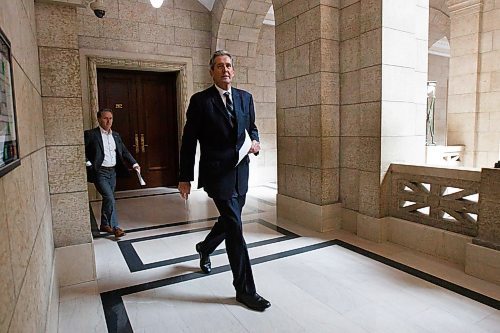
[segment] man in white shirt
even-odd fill
[[[116,176],[128,176],[128,169],[125,161],[131,164],[135,170],[140,171],[140,166],[130,153],[124,144],[119,134],[111,129],[113,121],[113,113],[111,109],[102,109],[97,114],[99,126],[93,129],[84,131],[85,150],[87,171],[87,180],[94,183],[98,192],[100,193],[103,199],[101,209],[101,221],[100,230],[109,233],[113,233],[117,239],[126,234],[118,225],[116,214],[114,193],[116,185]]]

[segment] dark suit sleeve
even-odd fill
[[[186,123],[184,127],[180,152],[180,160],[179,181],[186,182],[194,180],[194,169],[196,149],[202,119],[201,118],[201,107],[198,96],[196,94],[191,97],[186,116]]]
[[[259,141],[258,129],[257,128],[255,122],[255,112],[253,99],[252,95],[250,95],[249,108],[250,119],[249,134],[250,138],[253,140]]]
[[[137,162],[128,150],[122,140],[120,136],[118,135],[120,142],[122,152],[122,156],[124,159],[125,160],[132,165],[136,164]]]
[[[91,132],[90,130],[86,130],[84,131],[84,135],[85,153],[86,161],[91,161],[91,163],[93,159],[91,155],[90,157],[91,147],[90,148],[91,143]]]

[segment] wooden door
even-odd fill
[[[178,144],[176,86],[176,73],[164,73],[103,69],[98,69],[99,108],[111,108],[114,112],[114,120],[112,129],[120,134],[126,146],[141,166],[141,172],[146,182],[146,188],[177,185],[178,161]],[[117,190],[127,190],[141,188],[133,172],[131,177],[117,180]]]

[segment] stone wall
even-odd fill
[[[44,332],[51,292],[54,252],[52,228],[52,218],[47,170],[46,148],[44,136],[40,75],[38,56],[34,1],[30,0],[18,1],[0,0],[0,27],[12,44],[14,86],[18,128],[19,149],[22,165],[0,178],[0,221],[2,230],[0,237],[0,332]],[[55,304],[57,313],[57,287]]]

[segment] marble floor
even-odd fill
[[[318,233],[307,230],[286,221],[276,221],[275,203],[276,185],[271,183],[250,188],[243,214],[245,237],[248,245],[258,292],[273,304],[263,313],[248,310],[235,301],[231,274],[223,245],[212,255],[213,272],[207,276],[200,272],[194,245],[206,235],[218,215],[213,204],[203,191],[194,191],[186,203],[174,190],[154,191],[143,197],[138,193],[123,195],[117,202],[119,221],[128,234],[119,241],[108,235],[100,235],[94,239],[97,281],[64,288],[60,290],[59,332],[138,332],[410,332],[500,332],[500,286],[464,274],[462,269],[451,263],[417,253],[391,243],[376,244],[342,231]],[[93,202],[92,207],[98,222],[100,202]]]

